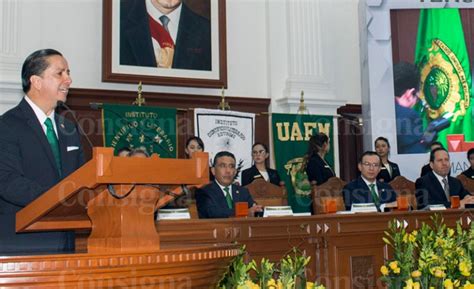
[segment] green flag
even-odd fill
[[[459,10],[443,8],[444,9],[421,9],[415,55],[415,62],[421,73],[420,98],[424,105],[417,106],[421,114],[425,128],[433,120],[443,117],[450,120],[449,127],[439,132],[438,139],[447,149],[447,136],[454,134],[464,134],[465,141],[473,141],[473,122],[471,104],[471,78],[470,67]]]
[[[327,134],[330,138],[330,149],[326,159],[331,167],[334,167],[333,141],[332,138],[333,132],[332,117],[326,116],[289,114],[272,114],[272,127],[275,158],[276,167],[281,178],[285,183],[288,195],[288,203],[292,208],[295,213],[304,212],[310,212],[312,203],[311,192],[311,187],[304,169],[302,168],[303,164],[303,160],[308,148],[308,142],[312,134],[321,132]]]
[[[115,154],[119,150],[125,147],[132,148],[142,148],[149,154],[157,153],[161,158],[176,158],[176,109],[168,108],[123,105],[103,104],[102,115],[104,134],[104,146],[115,147]]]

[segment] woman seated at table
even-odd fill
[[[389,161],[388,157],[390,153],[390,145],[388,140],[384,137],[378,137],[375,141],[375,151],[379,156],[381,160],[381,168],[379,173],[376,178],[378,181],[388,183],[394,179],[395,177],[400,176],[400,172],[399,168],[397,164]]]
[[[335,174],[333,170],[324,158],[330,148],[329,143],[329,138],[326,134],[322,133],[317,133],[319,134],[312,135],[309,141],[308,146],[308,150],[306,155],[304,161],[305,168],[308,179],[311,184],[321,185],[325,183],[328,179],[335,176]]]
[[[267,164],[269,155],[268,148],[265,144],[261,143],[255,143],[252,147],[252,156],[254,164],[253,166],[247,169],[242,172],[242,186],[245,186],[251,183],[253,180],[262,178],[266,181],[278,186],[280,185],[280,177],[277,171],[269,168]]]

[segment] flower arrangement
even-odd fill
[[[473,265],[474,253],[474,222],[469,229],[464,230],[458,222],[455,229],[447,228],[442,219],[439,215],[433,215],[433,227],[423,223],[419,231],[407,232],[395,219],[389,223],[389,229],[385,233],[384,242],[393,248],[393,259],[389,260],[380,268],[382,279],[390,289],[452,289],[456,288],[465,289],[474,289]]]
[[[306,279],[305,269],[311,258],[303,256],[297,249],[293,249],[292,253],[284,257],[277,265],[264,258],[263,257],[259,265],[253,260],[246,264],[244,261],[245,251],[245,247],[243,247],[240,254],[235,258],[220,281],[218,287],[220,289],[325,289],[325,287],[312,282],[307,282]],[[253,279],[250,275],[255,276]]]

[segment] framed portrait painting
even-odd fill
[[[214,87],[218,88],[227,87],[226,36],[225,0],[203,0],[199,1],[187,0],[103,0],[103,62],[102,77],[104,82],[115,82],[134,83],[141,82],[149,84],[196,87]]]

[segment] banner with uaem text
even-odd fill
[[[281,178],[285,183],[288,194],[288,203],[292,208],[295,213],[310,212],[312,203],[311,188],[303,165],[303,161],[308,148],[308,142],[312,134],[322,132],[329,136],[330,140],[330,149],[326,157],[329,165],[334,168],[334,147],[332,138],[333,132],[333,118],[330,116],[306,115],[296,114],[278,114],[276,113],[272,115],[272,124],[273,142],[276,167]]]

